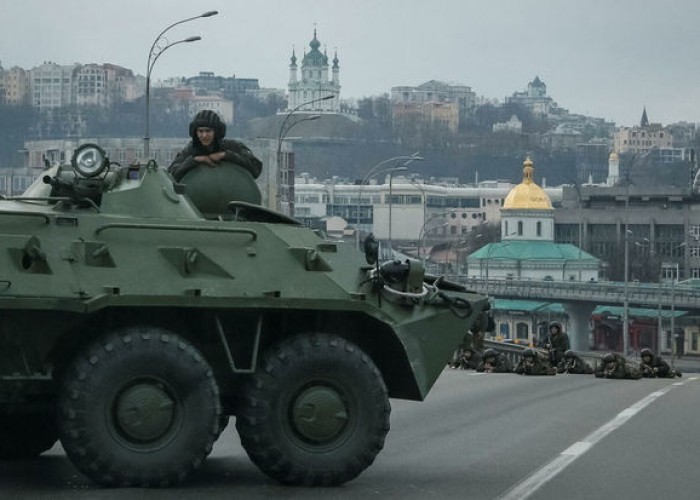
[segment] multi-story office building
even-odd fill
[[[30,102],[32,106],[41,110],[46,110],[65,106],[73,104],[73,85],[74,73],[79,64],[67,65],[61,65],[51,62],[47,62],[42,65],[31,69],[30,74]]]
[[[197,76],[186,78],[184,82],[185,85],[194,89],[196,93],[204,94],[208,92],[219,92],[229,98],[236,95],[260,90],[258,79],[252,78],[238,78],[235,76],[227,77],[216,75],[212,72],[200,72]]]
[[[29,73],[23,69],[18,67],[13,67],[8,70],[3,70],[0,66],[0,103],[14,105],[25,105],[29,103],[30,88],[29,81]]]
[[[407,86],[400,86],[392,87],[391,92],[392,118],[395,127],[400,127],[401,121],[409,119],[413,120],[417,118],[429,123],[440,123],[445,125],[449,131],[456,132],[462,119],[472,111],[476,104],[477,99],[475,94],[470,87],[463,85],[452,85],[436,80],[432,80],[415,87]]]
[[[132,100],[139,94],[139,86],[131,70],[111,64],[87,64],[75,67],[73,78],[73,102],[78,105],[94,105],[102,107],[108,107],[114,103]]]
[[[700,192],[688,186],[683,187],[656,185],[619,185],[613,186],[602,185],[582,186],[577,189],[564,186],[561,208],[555,211],[556,241],[577,244],[586,251],[616,267],[618,280],[620,279],[624,256],[625,238],[628,238],[628,263],[631,280],[648,281],[695,278],[700,278]]]

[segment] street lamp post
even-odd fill
[[[673,362],[674,354],[678,356],[677,343],[677,339],[675,329],[675,285],[677,281],[680,277],[680,268],[678,262],[676,262],[676,271],[675,276],[672,277],[671,298],[671,318],[670,323],[672,343],[671,348],[671,358]],[[683,242],[675,248],[677,249],[687,246],[687,242]]]
[[[278,135],[276,158],[277,162],[277,185],[276,210],[284,213],[292,217],[294,216],[294,201],[289,189],[289,178],[284,189],[284,201],[282,198],[282,181],[284,180],[282,174],[282,149],[281,151],[282,142],[292,128],[302,122],[316,120],[322,117],[320,114],[314,114],[290,122],[290,120],[295,113],[305,106],[318,102],[335,98],[335,94],[331,94],[304,102],[287,112],[281,124]],[[286,208],[283,212],[282,207],[283,200],[286,204]]]
[[[464,247],[469,245],[470,241],[466,239],[461,241],[456,242],[455,249],[456,247],[455,254],[455,280],[458,281],[460,273],[460,249]],[[455,240],[457,239],[459,238],[455,238]]]
[[[152,44],[150,48],[147,60],[145,103],[145,115],[144,155],[147,160],[150,155],[150,90],[151,74],[154,66],[158,58],[168,49],[176,45],[183,43],[189,43],[201,40],[201,36],[193,36],[170,43],[163,35],[174,26],[200,18],[204,18],[217,15],[219,11],[211,10],[200,15],[184,19],[171,24],[161,31]]]
[[[361,182],[358,196],[356,216],[356,248],[360,248],[360,233],[359,229],[360,223],[360,219],[361,197],[364,186],[372,176],[391,171],[399,171],[391,169],[400,169],[405,171],[408,164],[414,161],[422,161],[423,157],[419,156],[418,152],[405,156],[398,156],[387,159],[373,166],[367,173]],[[379,168],[392,162],[400,162],[400,164],[378,172]]]
[[[629,235],[631,232],[626,225],[624,237],[624,290],[623,313],[623,355],[627,355],[629,347],[629,292],[628,288],[629,284]]]
[[[392,231],[392,218],[393,196],[392,188],[393,180],[393,176],[396,171],[399,171],[399,168],[403,168],[403,170],[406,170],[406,167],[396,167],[398,168],[392,169],[388,172],[389,178],[389,203],[388,226],[388,243],[389,249],[392,253],[392,258],[393,256]]]

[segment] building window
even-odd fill
[[[520,236],[524,235],[523,234],[523,223],[522,221],[518,221],[517,231],[517,235]]]
[[[516,325],[516,338],[519,339],[523,340],[527,340],[529,336],[529,328],[527,324],[521,322]]]
[[[542,236],[542,223],[541,221],[537,221],[536,226],[536,233],[538,237]]]

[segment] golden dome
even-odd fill
[[[504,200],[503,209],[552,209],[551,200],[544,190],[534,182],[533,178],[534,168],[532,162],[528,156],[523,165],[523,181],[512,189]]]

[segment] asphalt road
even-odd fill
[[[602,498],[643,500],[664,497],[679,499],[700,498],[700,479],[696,470],[700,459],[700,427],[696,424],[700,403],[700,379],[693,373],[678,379],[628,381],[600,380],[590,375],[559,375],[552,377],[526,377],[509,374],[478,375],[468,371],[446,370],[424,403],[392,400],[392,426],[385,447],[374,464],[355,480],[338,488],[293,488],[279,485],[258,471],[241,449],[233,424],[225,431],[209,458],[187,483],[173,490],[99,489],[74,470],[59,445],[37,460],[0,463],[0,498],[5,499],[138,499],[309,498],[386,498],[552,499],[556,498],[579,499]]]

